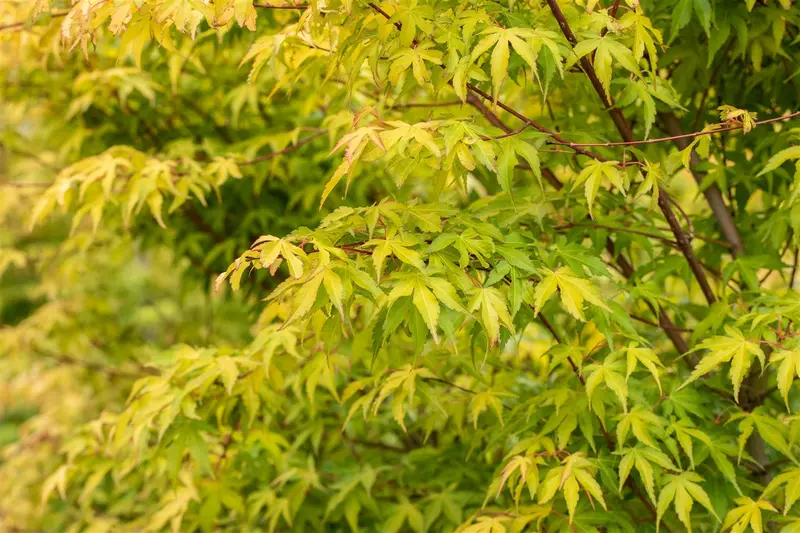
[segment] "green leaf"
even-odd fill
[[[497,161],[499,183],[503,192],[510,195],[513,187],[513,181],[514,169],[518,162],[513,146],[506,144],[503,149]],[[511,197],[513,202],[513,194]]]
[[[220,375],[223,381],[227,394],[231,395],[234,386],[237,380],[239,371],[235,361],[230,356],[222,356],[217,358],[216,362],[220,370]]]
[[[693,0],[694,11],[700,22],[707,36],[711,36],[711,27],[712,9],[709,0]]]
[[[607,36],[578,42],[573,49],[576,60],[594,52],[593,67],[605,90],[607,96],[611,97],[610,88],[613,68],[611,63],[615,62],[633,74],[638,76],[640,72],[636,59],[632,51],[611,37]]]
[[[585,370],[589,373],[586,379],[585,387],[588,399],[592,403],[593,394],[599,385],[603,383],[611,389],[616,395],[625,412],[627,411],[628,389],[626,380],[622,377],[621,372],[624,367],[622,362],[617,356],[611,356],[606,358],[602,364],[593,364],[588,366]],[[618,425],[618,439],[621,437],[624,442],[624,438],[630,425],[630,420],[623,417],[623,422]]]
[[[569,313],[580,321],[586,320],[583,310],[584,300],[609,312],[611,311],[602,300],[594,286],[587,280],[576,277],[573,271],[568,267],[560,267],[555,272],[545,268],[545,276],[537,286],[534,292],[534,299],[535,313],[538,314],[544,304],[555,291],[557,287],[561,294],[561,301]]]
[[[693,0],[679,0],[672,15],[671,35],[671,39],[675,39],[679,31],[687,25],[691,19],[692,10],[695,4]]]
[[[536,177],[540,187],[543,187],[541,170],[540,165],[540,160],[538,154],[538,150],[531,144],[516,137],[510,137],[510,143],[514,151],[527,162],[535,177]]]
[[[659,374],[659,368],[663,368],[663,366],[655,353],[650,348],[638,347],[631,345],[625,351],[627,355],[627,359],[626,382],[635,370],[639,362],[651,373],[658,386],[660,395],[663,395]]]
[[[591,497],[600,503],[605,510],[606,506],[601,489],[593,474],[594,469],[592,463],[584,457],[583,453],[577,452],[570,455],[564,459],[561,466],[550,470],[540,486],[538,500],[540,504],[546,503],[554,497],[558,490],[562,490],[565,501],[567,505],[571,524],[574,518],[575,512],[580,495],[581,488]]]
[[[720,520],[716,513],[706,492],[698,483],[704,481],[700,476],[692,472],[685,472],[678,475],[669,476],[669,481],[665,484],[660,493],[657,505],[657,527],[660,523],[661,519],[671,503],[674,501],[674,508],[681,522],[686,526],[687,530],[692,531],[690,514],[695,501],[705,507],[719,522]]]
[[[493,96],[496,102],[501,86],[507,74],[509,58],[509,48],[508,39],[503,31],[493,50],[491,57],[491,72],[493,92]]]
[[[514,329],[511,318],[504,298],[498,290],[491,287],[477,289],[470,303],[469,308],[470,312],[474,312],[480,310],[480,320],[487,334],[491,346],[495,345],[499,340],[500,328],[501,324],[513,333]]]
[[[439,304],[433,293],[425,286],[417,284],[413,296],[413,303],[422,316],[436,343],[439,342],[437,331],[437,327],[439,316]]]
[[[606,161],[604,162],[593,160],[579,173],[572,185],[572,191],[580,185],[584,184],[586,200],[589,207],[590,216],[592,216],[592,208],[593,204],[604,178],[617,188],[624,196],[626,192],[623,186],[622,178],[617,161]]]
[[[785,162],[792,159],[800,159],[800,146],[794,146],[784,149],[770,157],[763,169],[758,174],[758,176],[771,172],[778,168]]]
[[[643,450],[647,451],[647,449],[634,448],[627,451],[620,462],[619,471],[619,476],[620,480],[619,487],[619,491],[621,491],[626,481],[633,466],[635,466],[644,484],[647,493],[654,505],[656,504],[654,475],[654,471]]]
[[[497,245],[496,250],[511,266],[529,272],[535,272],[536,268],[529,255],[523,250],[518,249],[505,245]]]
[[[699,345],[695,350],[704,349],[709,350],[709,354],[704,357],[695,368],[689,378],[679,388],[683,388],[694,381],[725,363],[731,361],[730,375],[734,391],[734,397],[738,403],[738,396],[741,384],[748,372],[754,356],[758,358],[763,368],[765,361],[765,355],[758,343],[748,339],[737,329],[726,327],[727,337],[718,336],[708,339]]]
[[[210,475],[212,471],[209,455],[208,447],[205,441],[199,432],[193,426],[186,426],[179,432],[179,441],[189,452],[192,458],[199,466],[202,472]]]
[[[779,364],[777,372],[777,386],[786,404],[787,410],[790,410],[788,396],[795,376],[800,377],[800,350],[788,351],[783,350],[772,354],[770,358],[770,365],[774,366]]]
[[[763,533],[763,529],[762,510],[777,513],[777,511],[770,502],[759,500],[755,501],[747,497],[740,497],[735,500],[737,506],[729,511],[722,525],[723,529],[733,528],[733,531],[744,531],[748,524],[754,533]]]

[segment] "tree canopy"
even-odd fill
[[[791,0],[390,0],[378,2],[274,0],[33,0],[0,2],[0,532],[452,532],[800,532],[800,393],[800,302],[796,283],[800,229],[800,4]]]

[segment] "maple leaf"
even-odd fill
[[[687,530],[691,531],[691,512],[694,502],[698,502],[710,512],[716,519],[720,521],[707,493],[698,483],[703,481],[702,477],[693,472],[685,472],[680,474],[667,476],[669,480],[663,487],[659,495],[657,506],[657,529],[660,524],[661,519],[668,508],[670,503],[674,503],[674,508],[680,521],[686,526]]]
[[[739,330],[725,326],[726,336],[716,336],[706,340],[696,347],[693,351],[704,349],[710,351],[697,365],[690,376],[678,389],[682,388],[727,362],[731,362],[730,377],[733,384],[734,396],[737,402],[740,387],[749,370],[754,356],[758,359],[762,366],[765,364],[765,355],[758,342],[747,339]]]
[[[614,60],[620,65],[634,75],[639,76],[640,72],[634,53],[614,38],[607,36],[580,41],[573,48],[574,57],[567,61],[567,66],[588,54],[594,53],[593,67],[604,88],[606,94],[609,98],[612,73],[612,64]]]
[[[613,185],[625,196],[626,192],[623,183],[623,177],[618,165],[618,161],[602,161],[593,160],[579,173],[572,185],[573,190],[583,183],[585,190],[585,194],[589,209],[590,216],[593,216],[592,212],[592,208],[596,196],[605,179]]]
[[[553,293],[558,289],[561,295],[561,301],[570,314],[581,321],[586,320],[583,310],[584,300],[589,302],[605,310],[609,311],[608,307],[601,299],[596,288],[588,280],[577,277],[570,267],[560,267],[554,271],[544,269],[545,276],[536,287],[534,294],[534,303],[536,315]]]

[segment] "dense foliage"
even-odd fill
[[[800,303],[796,286],[800,232],[800,94],[800,5],[790,0],[396,0],[372,3],[335,0],[269,4],[244,0],[35,0],[0,2],[0,532],[351,531],[499,533],[503,532],[800,531],[800,396],[793,385],[800,372]]]

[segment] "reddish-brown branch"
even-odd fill
[[[380,14],[388,20],[391,19],[391,15],[390,15],[376,4],[371,2],[367,5]],[[395,27],[399,30],[402,30],[402,24],[399,22],[394,22]],[[413,47],[417,45],[416,39],[412,43]]]
[[[629,228],[625,228],[594,223],[568,223],[557,227],[554,229],[564,229],[570,227],[585,227],[590,228],[594,227],[623,232],[637,234],[661,240],[667,244],[673,246],[677,246],[676,242],[661,235],[656,234],[639,230],[634,230]],[[693,233],[692,237],[714,245],[730,249],[730,245],[726,242]],[[661,228],[657,226],[652,229],[663,231],[670,231],[669,228]]]
[[[613,18],[616,18],[617,12],[620,6],[621,0],[615,0],[614,4],[612,6],[609,11],[609,15]]]
[[[743,242],[733,218],[720,190],[716,184],[712,184],[703,191],[703,193],[716,218],[722,233],[729,245],[733,256],[738,257],[744,253]],[[687,149],[690,140],[684,138],[680,123],[674,113],[658,113],[666,131],[672,135],[676,146],[680,149]],[[697,153],[693,152],[690,156],[690,168],[699,164],[700,160]],[[692,169],[691,174],[699,185],[702,181],[702,175]]]
[[[468,388],[463,387],[451,382],[441,378],[435,377],[429,377],[424,379],[423,377],[424,381],[435,382],[441,383],[466,393],[474,395],[478,393]]]
[[[227,457],[229,450],[231,444],[233,439],[234,433],[240,429],[240,423],[238,420],[229,433],[226,434],[221,443],[222,447],[222,452],[220,455],[214,468],[215,474],[219,474],[220,468],[223,462]]]
[[[560,337],[552,325],[549,321],[544,315],[541,311],[538,316],[540,320],[545,327],[550,333],[553,337],[556,342],[560,344],[563,342]],[[576,371],[577,369],[571,361],[570,361]],[[579,375],[579,378],[583,381],[583,377]]]
[[[529,127],[529,123],[525,123],[522,127],[512,131],[504,133],[504,134],[496,136],[486,136],[482,137],[482,140],[498,140],[514,136],[519,134]]]
[[[563,144],[573,149],[576,153],[601,161],[609,160],[601,155],[585,149],[567,140],[557,133],[549,129],[519,112],[501,101],[493,99],[491,95],[471,84],[467,82],[466,87],[469,91],[494,104],[540,132],[547,134],[559,144]],[[392,19],[389,14],[374,3],[370,3],[367,5],[387,19]],[[398,30],[402,30],[402,24],[396,21],[394,24]],[[415,41],[411,44],[416,46],[417,42]],[[510,129],[505,133],[511,133]]]
[[[670,228],[675,236],[679,248],[685,257],[708,303],[712,304],[716,302],[716,298],[706,276],[702,266],[695,255],[689,238],[682,228],[670,206],[670,202],[669,197],[663,189],[659,191],[658,203],[659,207],[664,215]]]
[[[718,128],[707,131],[698,131],[690,133],[686,133],[664,137],[648,139],[613,142],[584,143],[564,142],[552,141],[549,143],[567,146],[571,148],[592,147],[613,147],[642,145],[691,139],[702,136],[743,129],[741,124],[725,125],[729,123],[717,123],[712,125]],[[789,120],[800,116],[800,111],[755,122],[756,125],[760,125]]]
[[[494,103],[502,109],[541,132],[547,134],[559,144],[563,144],[573,149],[576,153],[601,161],[607,161],[608,159],[598,154],[578,146],[572,146],[575,144],[568,141],[563,137],[557,133],[552,131],[535,121],[527,117],[499,100]],[[466,84],[467,89],[476,94],[485,100],[492,102],[493,100],[492,96],[471,84]]]
[[[620,6],[621,0],[615,0],[613,4],[610,8],[608,12],[609,16],[613,19],[616,19],[617,12]],[[608,27],[605,27],[601,32],[601,37],[605,36],[608,31]]]
[[[691,244],[691,240],[683,230],[672,209],[667,191],[659,188],[658,204],[674,235],[680,249],[687,261],[709,305],[716,302],[716,298],[700,263],[694,254]],[[587,57],[582,57],[581,65],[590,82],[607,110],[623,140],[627,143],[634,143],[632,129],[619,108],[614,107],[613,102],[606,92]],[[546,0],[564,35],[571,44],[577,44],[577,40],[556,0]],[[579,146],[569,146],[575,150],[584,149]]]
[[[21,22],[12,23],[0,26],[0,31],[2,31],[19,27],[23,26],[28,22],[26,21],[19,21]]]
[[[493,112],[484,104],[482,100],[473,94],[471,93],[467,95],[467,102],[478,110],[487,120],[490,124],[503,131],[510,134],[513,130],[509,127]]]
[[[483,103],[482,99],[471,93],[467,97],[467,102],[480,112],[486,119],[489,123],[508,134],[514,131],[509,127],[491,110]],[[543,178],[556,190],[560,190],[563,186],[554,173],[547,168],[541,168]],[[521,168],[529,169],[528,165],[520,165]],[[526,121],[526,126],[528,125]]]
[[[584,56],[579,61],[580,65],[603,104],[607,109],[615,125],[622,135],[624,140],[632,140],[633,138],[630,126],[624,117],[621,110],[613,106],[613,102],[607,94],[603,85],[597,76],[591,63],[588,57]],[[547,3],[567,40],[574,46],[578,42],[556,0],[547,0]]]
[[[346,251],[363,254],[364,255],[372,255],[373,252],[369,250],[365,250],[357,247],[359,243],[355,243],[351,244],[343,244],[338,247]]]

